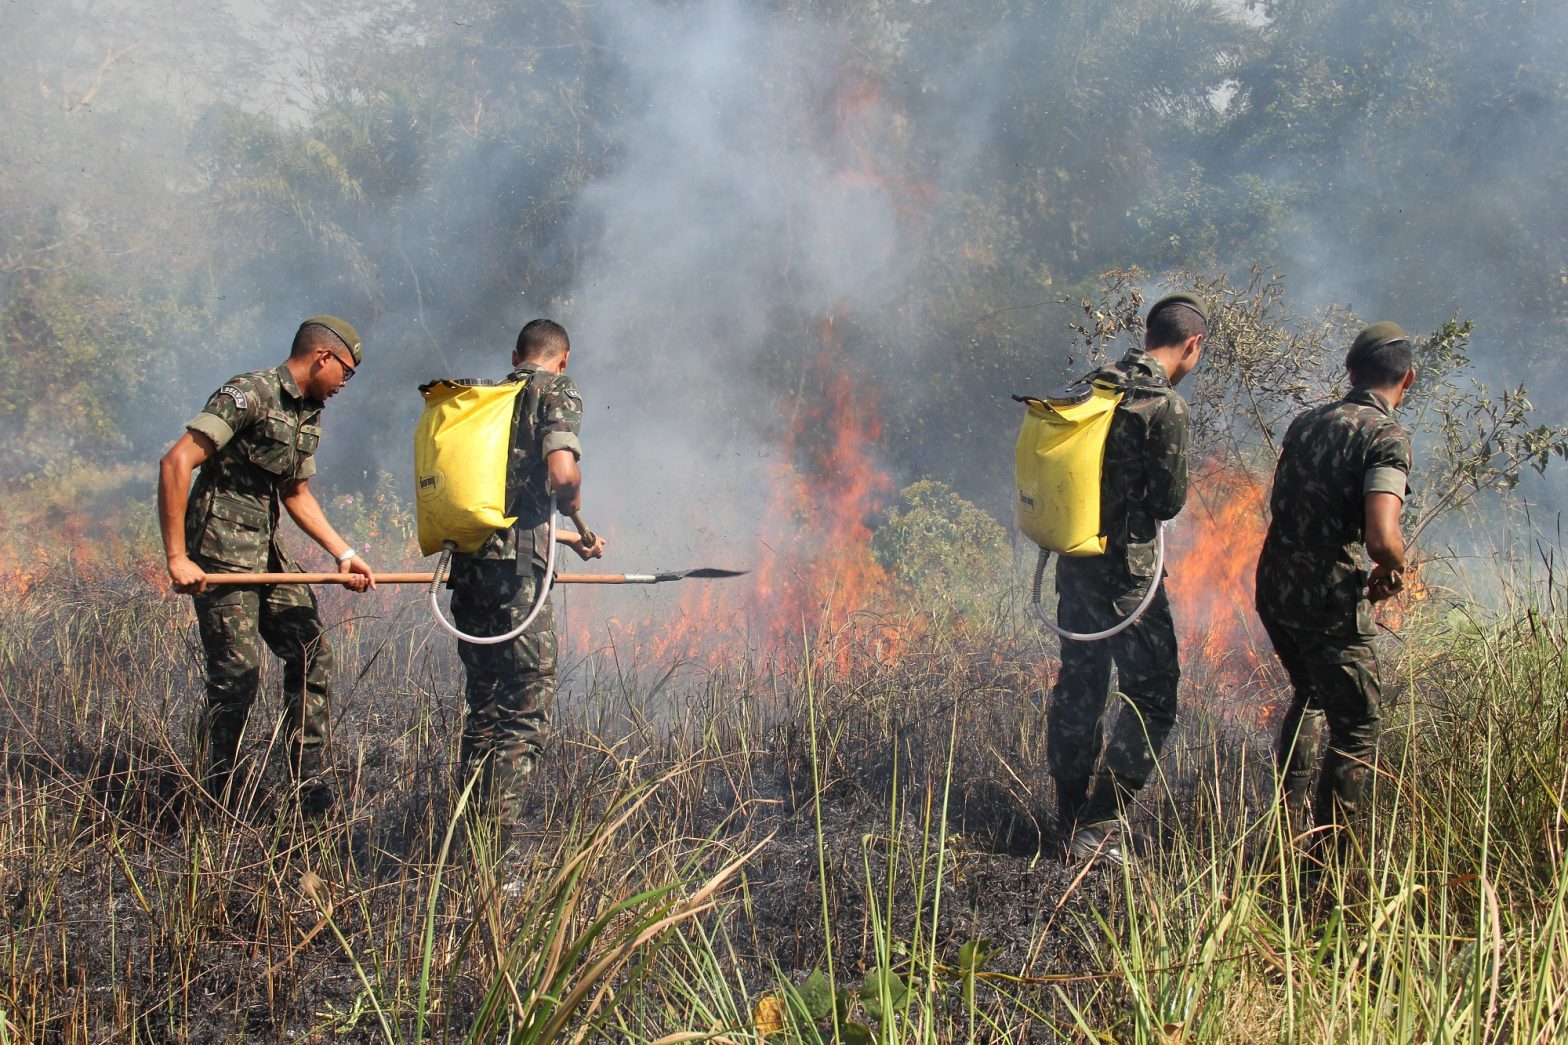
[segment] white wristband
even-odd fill
[[[335,558],[340,565],[346,563],[355,557],[357,553],[351,546]]]

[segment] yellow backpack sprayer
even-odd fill
[[[1163,573],[1164,547],[1162,523],[1157,532],[1155,572],[1148,591],[1130,616],[1113,627],[1094,633],[1071,633],[1045,617],[1040,605],[1044,572],[1051,553],[1080,558],[1104,554],[1108,543],[1101,521],[1101,483],[1106,443],[1115,411],[1125,392],[1104,375],[1089,382],[1082,381],[1041,398],[1013,396],[1028,407],[1014,452],[1018,528],[1039,547],[1031,600],[1043,624],[1061,637],[1078,641],[1097,641],[1116,635],[1136,621],[1151,603]]]
[[[418,387],[426,403],[414,433],[417,534],[422,555],[437,555],[448,543],[457,551],[473,553],[497,530],[511,525],[516,519],[505,514],[507,458],[517,396],[526,388],[526,381],[497,384],[474,381],[438,380]]]
[[[557,503],[553,493],[550,500],[546,578],[527,617],[512,631],[494,636],[474,636],[461,631],[441,613],[437,595],[449,572],[452,554],[476,552],[496,530],[511,526],[516,517],[506,515],[507,471],[512,427],[518,396],[527,391],[528,380],[503,382],[438,380],[418,387],[426,403],[415,430],[416,519],[419,543],[423,555],[440,554],[430,585],[429,598],[433,613],[444,629],[462,641],[482,645],[502,644],[520,636],[540,613],[553,587],[557,542]]]

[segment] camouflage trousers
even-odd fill
[[[262,641],[283,663],[284,718],[281,729],[287,748],[291,773],[303,782],[320,776],[329,723],[330,689],[333,655],[322,628],[313,591],[304,584],[213,587],[193,597],[206,661],[206,700],[202,742],[206,745],[205,774],[210,789],[222,790],[234,768],[250,709],[259,690]]]
[[[554,696],[558,646],[554,628],[553,606],[548,601],[526,631],[511,642],[489,645],[459,642],[459,654],[466,671],[467,713],[461,743],[462,782],[474,779],[473,803],[479,811],[509,823],[519,814],[525,784],[548,732],[550,707]],[[484,560],[459,556],[454,560],[451,612],[461,631],[480,636],[503,634],[515,628],[530,613],[544,570],[513,560]]]
[[[1293,695],[1282,724],[1276,747],[1276,761],[1282,800],[1298,810],[1306,805],[1312,774],[1322,756],[1322,767],[1311,802],[1312,819],[1319,825],[1350,823],[1363,808],[1370,779],[1380,713],[1380,680],[1376,654],[1368,637],[1327,635],[1263,618],[1263,624],[1292,685]],[[1322,735],[1326,724],[1329,737],[1325,753]]]
[[[1140,619],[1116,636],[1096,642],[1061,641],[1061,670],[1047,705],[1047,754],[1063,824],[1089,823],[1113,817],[1148,780],[1177,718],[1179,671],[1176,638],[1168,600],[1162,586]],[[1107,570],[1085,569],[1063,560],[1058,567],[1058,623],[1067,630],[1084,633],[1108,629],[1127,617],[1144,597],[1146,582],[1106,576]],[[1104,734],[1113,663],[1123,703],[1114,718],[1108,739]]]

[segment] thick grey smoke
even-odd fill
[[[618,557],[627,562],[757,554],[751,542],[769,505],[769,470],[801,408],[778,383],[761,379],[765,368],[797,375],[806,394],[819,395],[823,377],[802,371],[845,365],[844,346],[828,343],[830,322],[903,288],[896,203],[851,135],[876,128],[885,117],[846,80],[842,38],[825,26],[782,18],[730,0],[717,0],[682,12],[646,2],[616,3],[605,13],[612,43],[623,55],[629,110],[613,130],[623,153],[616,170],[590,185],[582,195],[577,230],[586,246],[565,315],[580,347],[579,377],[591,406],[585,425],[592,503],[622,539]],[[876,409],[876,388],[866,388],[865,404]]]
[[[1076,360],[1064,322],[1100,271],[1123,266],[1284,270],[1299,309],[1336,302],[1425,331],[1457,311],[1476,316],[1476,355],[1497,383],[1526,377],[1550,393],[1564,389],[1548,351],[1568,322],[1568,260],[1559,208],[1568,162],[1568,10],[1549,4],[1290,5],[1272,22],[1233,3],[1066,3],[999,10],[955,0],[864,5],[609,2],[373,10],[343,3],[323,22],[314,6],[278,1],[250,5],[239,18],[126,4],[111,11],[20,3],[7,10],[6,170],[16,192],[0,211],[26,249],[6,249],[7,280],[22,279],[45,225],[93,246],[80,269],[114,291],[165,280],[167,327],[122,335],[159,341],[165,381],[127,379],[125,453],[146,461],[227,374],[277,362],[300,316],[335,310],[361,325],[370,350],[362,377],[329,408],[321,484],[328,493],[362,489],[380,470],[407,480],[417,383],[436,376],[499,376],[519,325],[550,314],[573,331],[585,400],[589,520],[615,534],[620,564],[678,565],[757,538],[778,466],[795,465],[835,497],[822,415],[838,378],[847,382],[852,413],[883,418],[881,443],[862,449],[898,483],[934,473],[1002,515],[1014,415],[1005,395],[1055,382]],[[131,43],[86,107],[79,106],[104,58]],[[1539,397],[1546,419],[1562,419],[1551,394]]]

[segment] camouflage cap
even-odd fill
[[[1369,325],[1358,334],[1345,358],[1346,369],[1355,370],[1368,354],[1380,347],[1400,340],[1409,341],[1408,336],[1401,326],[1389,321],[1381,321]]]
[[[1145,316],[1151,316],[1161,309],[1169,305],[1177,305],[1192,310],[1203,320],[1206,330],[1209,324],[1209,306],[1206,300],[1197,294],[1186,292],[1176,292],[1166,295],[1157,300],[1149,309]]]
[[[354,366],[361,364],[361,340],[355,328],[343,319],[330,315],[319,315],[308,318],[301,323],[300,329],[314,325],[325,327],[340,339],[351,354]]]

